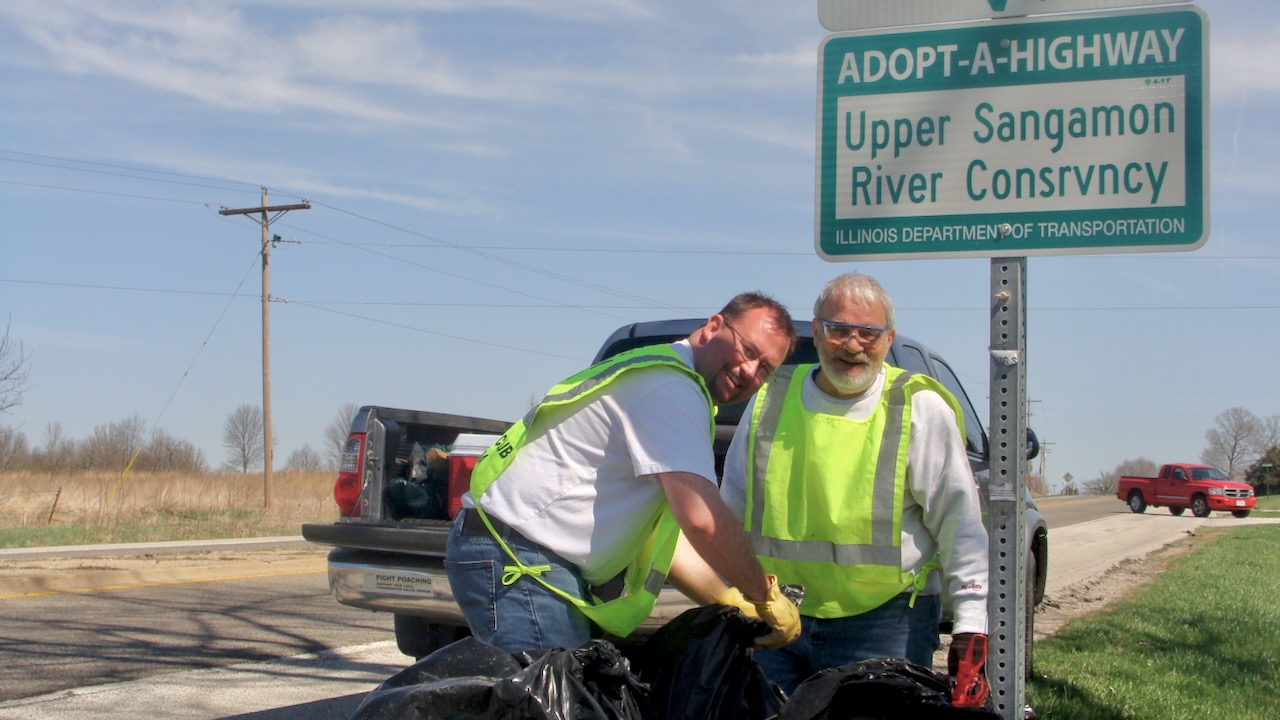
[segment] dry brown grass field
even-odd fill
[[[338,514],[331,495],[335,471],[278,471],[273,474],[271,509],[264,509],[263,474],[148,472],[122,474],[115,472],[50,473],[21,471],[0,473],[0,547],[10,547],[297,535],[303,522],[332,522]]]

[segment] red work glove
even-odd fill
[[[988,638],[986,634],[973,633],[953,634],[948,654],[948,673],[954,680],[952,696],[952,705],[958,707],[983,707],[991,689],[983,673],[987,655]]]

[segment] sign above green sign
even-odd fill
[[[818,0],[818,13],[821,24],[829,31],[836,32],[875,28],[995,18],[1021,17],[1038,14],[1097,10],[1144,5],[1179,3],[1189,0]]]
[[[828,36],[819,51],[818,148],[815,245],[819,254],[832,261],[916,257],[979,257],[1185,250],[1203,245],[1208,227],[1206,22],[1198,7],[1113,14],[1089,14]]]

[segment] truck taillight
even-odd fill
[[[334,498],[339,508],[340,515],[345,517],[358,516],[359,500],[361,492],[361,459],[364,455],[364,444],[366,435],[362,433],[351,433],[343,449],[338,476],[334,488]]]

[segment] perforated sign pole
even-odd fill
[[[1026,337],[1026,257],[993,258],[991,262],[991,289],[990,472],[988,516],[990,544],[989,557],[989,653],[986,671],[997,712],[1006,720],[1022,720],[1025,703],[1026,633],[1024,611],[1030,599],[1027,577],[1025,501],[1027,462]]]

